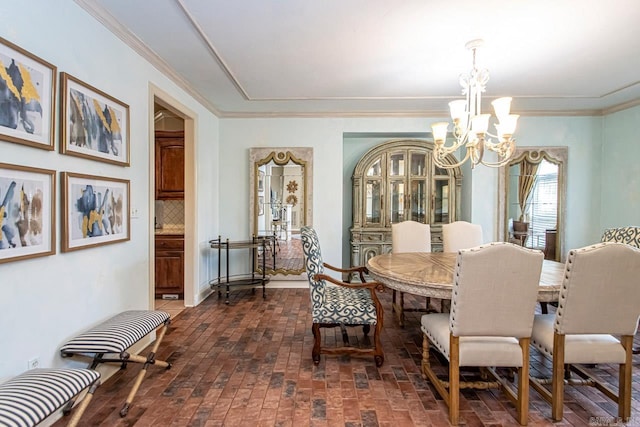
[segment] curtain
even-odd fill
[[[536,173],[539,165],[528,162],[525,158],[520,165],[520,174],[518,178],[518,201],[521,210],[520,221],[524,221],[524,217],[527,207],[527,203],[530,198],[532,190],[534,186],[536,178]]]

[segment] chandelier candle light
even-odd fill
[[[467,43],[465,47],[473,52],[473,67],[469,74],[460,74],[460,83],[462,87],[462,94],[466,96],[466,100],[456,100],[449,103],[450,112],[454,125],[452,134],[455,139],[450,145],[446,145],[449,122],[440,122],[432,124],[432,134],[435,142],[434,163],[439,167],[447,169],[458,167],[470,159],[472,168],[479,164],[491,167],[501,167],[509,161],[515,150],[515,141],[512,137],[516,127],[518,115],[510,114],[511,97],[496,98],[492,103],[498,122],[494,125],[496,129],[496,135],[488,133],[490,114],[481,114],[481,98],[489,78],[488,69],[477,69],[476,64],[476,49],[484,44],[483,40],[477,39]],[[445,158],[463,146],[466,146],[466,154],[462,160],[454,164],[450,164]],[[485,150],[494,151],[497,155],[497,162],[488,162],[483,159]]]

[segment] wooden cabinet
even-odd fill
[[[164,294],[178,295],[179,300],[184,297],[184,236],[180,235],[168,235],[164,236],[155,236],[155,298],[162,298]]]
[[[433,143],[428,141],[403,139],[386,142],[373,148],[366,153],[357,164],[352,177],[353,185],[353,225],[351,229],[351,265],[365,265],[371,257],[381,254],[391,252],[391,224],[408,220],[431,224],[432,251],[442,251],[442,224],[456,221],[459,211],[460,195],[462,175],[460,168],[446,169],[437,167],[432,160]],[[454,164],[456,159],[450,155],[449,163]]]
[[[184,199],[184,131],[156,131],[155,136],[155,200],[167,200]]]

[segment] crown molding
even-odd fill
[[[439,111],[380,111],[376,112],[360,111],[349,112],[341,111],[311,112],[292,112],[222,112],[219,118],[369,118],[373,117],[388,118],[408,118],[412,117],[427,118],[437,118],[439,117],[450,118],[449,112]],[[521,117],[547,117],[570,116],[603,116],[603,110],[593,109],[591,110],[574,110],[552,111],[547,110],[527,111],[526,114],[521,114]]]
[[[121,24],[107,11],[102,6],[91,0],[75,0],[73,1],[86,11],[93,17],[133,50],[141,56],[182,89],[204,106],[209,111],[218,116],[222,114],[213,104],[198,92],[168,64],[137,37]]]
[[[630,108],[640,105],[640,99],[637,99],[630,101],[603,109],[603,114],[601,115],[607,115],[624,110]]]

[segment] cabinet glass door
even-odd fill
[[[405,176],[405,158],[406,157],[404,153],[392,153],[389,157],[389,176],[393,177],[394,176]]]
[[[364,188],[364,209],[365,213],[364,222],[364,226],[381,226],[382,222],[382,199],[383,195],[382,190],[383,158],[382,156],[375,159],[370,165],[366,171],[366,177]]]
[[[411,203],[410,218],[408,219],[426,224],[428,221],[427,214],[427,197],[426,180],[422,179],[420,180],[414,178],[411,182],[411,194],[410,199]]]
[[[374,162],[373,162],[367,171],[366,175],[369,176],[381,176],[382,172],[381,165],[381,159],[379,158]]]
[[[406,219],[405,214],[406,207],[405,203],[406,173],[406,166],[407,152],[403,150],[390,153],[388,158],[389,198],[389,202],[387,211],[390,223],[402,222]]]
[[[425,152],[410,152],[410,172],[409,176],[410,196],[410,210],[407,219],[423,223],[429,223],[430,219],[427,214],[428,210],[428,190],[426,177],[428,164]]]
[[[450,202],[449,179],[447,178],[436,178],[434,182],[434,195],[433,218],[433,223],[449,223]]]
[[[405,184],[404,180],[393,180],[390,184],[390,204],[391,222],[394,223],[401,222],[405,220]]]
[[[410,156],[411,162],[411,166],[410,173],[411,177],[424,177],[426,174],[426,155],[423,153],[410,152]]]
[[[380,225],[382,220],[381,215],[382,206],[381,205],[382,200],[381,185],[381,180],[366,180],[365,187],[365,199],[364,203],[365,211],[365,225]]]

